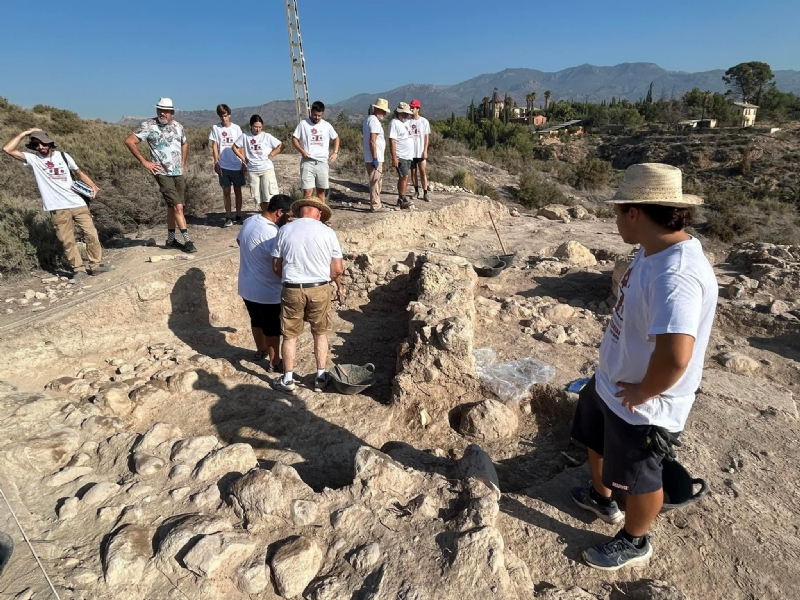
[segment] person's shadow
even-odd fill
[[[295,468],[303,480],[318,492],[327,487],[341,487],[352,483],[355,453],[366,443],[347,430],[316,415],[308,409],[302,397],[304,390],[295,395],[273,391],[267,384],[269,378],[258,367],[246,365],[247,350],[230,344],[224,334],[235,330],[229,327],[217,327],[211,324],[207,295],[205,273],[197,268],[190,268],[175,284],[171,293],[172,312],[167,323],[173,334],[199,354],[215,359],[224,358],[233,364],[240,372],[252,375],[262,380],[264,384],[240,383],[232,387],[209,369],[199,368],[195,389],[215,395],[217,400],[210,410],[210,419],[222,441],[228,444],[247,443],[253,447],[263,466],[268,467],[275,462],[271,457]]]

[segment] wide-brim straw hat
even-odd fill
[[[165,110],[175,110],[175,108],[172,99],[167,97],[161,97],[155,107]]]
[[[682,189],[682,173],[679,168],[669,165],[658,163],[645,163],[630,166],[625,173],[624,180],[613,197],[606,203],[617,204],[651,204],[675,207],[695,206],[703,204],[703,199],[695,195],[683,194]]]
[[[396,110],[396,112],[403,112],[410,115],[413,115],[413,112],[407,102],[400,102]]]
[[[300,209],[306,206],[311,206],[316,208],[322,212],[320,220],[324,223],[330,220],[332,216],[332,212],[329,206],[317,200],[310,198],[306,198],[294,202],[291,206],[291,212],[295,217],[299,217],[299,213]]]
[[[371,105],[373,109],[381,110],[389,114],[390,110],[388,100],[382,98],[378,98],[375,103],[376,104]]]

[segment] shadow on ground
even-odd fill
[[[611,272],[597,273],[580,271],[572,273],[567,273],[559,277],[538,276],[534,277],[536,287],[519,293],[524,297],[549,296],[556,298],[562,297],[571,300],[580,300],[587,304],[591,302],[601,302],[607,300],[611,286]]]
[[[257,455],[262,456],[264,450],[271,450],[270,455],[295,468],[303,480],[317,492],[326,487],[336,488],[352,484],[354,459],[358,448],[366,444],[347,430],[321,418],[308,409],[304,395],[312,393],[304,390],[292,395],[275,392],[266,383],[270,377],[244,364],[243,358],[253,351],[228,344],[225,333],[233,330],[226,327],[216,327],[211,324],[207,298],[205,272],[192,267],[176,282],[171,293],[172,310],[168,324],[171,331],[196,352],[210,357],[227,359],[241,372],[258,377],[264,384],[233,383],[205,370],[198,370],[199,379],[194,388],[212,395],[218,399],[210,411],[210,420],[225,443],[247,443],[253,446]]]

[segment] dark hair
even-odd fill
[[[263,126],[263,121],[260,115],[256,114],[252,115],[249,122],[251,126],[258,122],[262,124]]]
[[[231,115],[232,113],[230,107],[226,104],[219,104],[216,108],[216,112],[218,116],[222,117],[223,114],[226,114]]]
[[[291,208],[293,201],[291,197],[285,194],[278,194],[273,196],[270,200],[267,208],[268,212],[276,212],[279,210],[283,210],[285,212],[289,212]]]
[[[311,106],[311,110],[317,112],[324,112],[325,110],[325,105],[320,101],[315,101]]]
[[[652,221],[657,225],[665,229],[672,231],[680,231],[692,224],[693,218],[693,212],[691,208],[687,207],[675,207],[652,204],[622,204],[620,207],[625,214],[632,208],[636,208],[640,210]]]

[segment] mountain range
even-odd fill
[[[361,93],[336,103],[330,103],[325,115],[330,119],[343,110],[348,114],[363,115],[378,96],[388,99],[391,106],[416,98],[422,102],[424,114],[432,118],[444,118],[453,113],[463,116],[472,100],[477,105],[496,88],[502,97],[507,92],[518,105],[525,105],[525,96],[534,91],[537,95],[536,105],[543,106],[545,90],[552,92],[551,100],[599,101],[624,98],[634,101],[645,97],[652,81],[655,97],[677,97],[695,87],[716,92],[726,92],[722,69],[693,73],[666,70],[653,63],[625,63],[614,66],[596,66],[587,64],[554,72],[546,72],[525,68],[513,68],[490,74],[484,74],[453,85],[408,84],[391,90]],[[257,106],[233,109],[233,120],[238,123],[246,123],[251,114],[260,114],[267,124],[277,125],[295,120],[294,102],[290,100],[280,100]],[[188,126],[209,126],[218,120],[212,110],[199,111],[178,111],[176,119]],[[782,91],[800,94],[800,71],[792,70],[774,70],[776,86]]]

